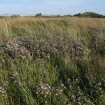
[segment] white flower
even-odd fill
[[[41,89],[44,89],[44,86],[42,84]]]
[[[45,101],[45,104],[47,104],[47,101]]]
[[[64,84],[61,85],[64,86]]]
[[[47,87],[44,87],[45,90],[47,90]]]
[[[38,91],[36,93],[38,96]]]

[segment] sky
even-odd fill
[[[54,14],[59,15],[57,14],[66,15],[70,14],[73,15],[78,13],[91,12],[95,12],[100,14],[105,15],[105,0],[0,0],[0,14],[35,14],[39,13],[46,14]]]

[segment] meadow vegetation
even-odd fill
[[[12,18],[7,17],[0,19],[0,105],[105,105],[105,19],[95,18],[78,18],[74,17],[66,18],[44,18],[38,17],[40,18],[30,17],[22,17]]]

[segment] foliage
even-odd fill
[[[41,13],[37,13],[36,16],[37,17],[39,17],[43,15]]]
[[[75,16],[81,16],[81,13],[77,13],[79,14],[72,15]]]
[[[0,41],[0,105],[104,105],[105,103],[105,44],[105,28],[104,19],[82,18],[46,18],[48,19],[42,18],[37,18],[33,17],[33,18],[18,17],[16,18],[8,18],[0,20],[0,36],[1,34]]]
[[[104,18],[105,16],[102,15],[94,12],[84,12],[86,13],[81,13],[83,14],[79,13],[74,15],[75,16],[83,17],[87,17],[100,18]]]

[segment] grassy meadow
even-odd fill
[[[12,18],[7,17],[0,19],[0,105],[105,105],[105,19],[99,18],[78,18],[74,17],[66,18],[68,17],[62,18],[48,18],[22,17]]]

